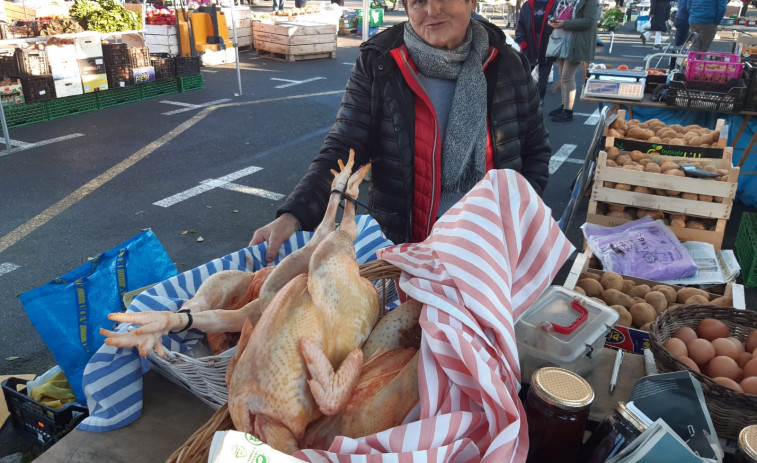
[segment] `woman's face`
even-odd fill
[[[476,0],[406,0],[405,5],[410,24],[415,31],[427,44],[440,49],[453,49],[457,47],[463,42],[472,13],[476,7]]]

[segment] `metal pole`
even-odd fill
[[[239,61],[239,54],[238,47],[237,34],[234,11],[235,7],[234,0],[230,0],[231,5],[231,15],[233,38],[233,44],[235,52],[236,69],[238,84],[238,96],[242,96],[242,89],[240,68]]]
[[[0,123],[1,123],[6,145],[6,150],[9,154],[12,150],[8,130],[5,113],[4,107],[0,102]]]
[[[369,14],[370,0],[363,0],[363,7],[362,30],[362,41],[364,42],[368,40],[369,36],[369,32],[368,28],[369,22]]]

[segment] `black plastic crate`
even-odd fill
[[[129,47],[125,44],[103,44],[103,57],[106,67],[113,66],[120,66],[143,67],[150,65],[150,56],[148,47]]]
[[[18,77],[19,73],[17,59],[15,54],[5,53],[0,55],[0,77]]]
[[[171,78],[176,78],[176,67],[174,58],[159,56],[150,56],[150,65],[154,67],[155,71],[155,76],[156,80],[159,80]]]
[[[25,430],[36,435],[39,440],[46,444],[51,444],[56,442],[88,416],[87,408],[76,405],[69,405],[62,409],[54,409],[32,399],[28,395],[26,389],[26,380],[19,378],[11,377],[2,382],[2,389],[11,419],[15,427]],[[20,391],[18,386],[24,386]]]
[[[743,109],[747,111],[753,111],[757,110],[757,63],[752,64],[752,63],[745,61],[743,71],[743,78],[745,81],[748,89],[746,98]]]
[[[24,76],[20,78],[25,101],[32,102],[46,101],[56,97],[54,81],[51,75],[45,76]]]
[[[675,73],[670,82],[666,101],[667,105],[689,109],[736,113],[742,110],[748,93],[748,89],[744,79],[733,79],[727,83],[688,81],[682,73]]]
[[[109,89],[120,88],[133,85],[132,72],[133,68],[130,66],[106,66],[106,74],[108,82]]]
[[[195,75],[200,74],[200,57],[175,57],[176,65],[176,77]]]
[[[20,76],[42,76],[50,74],[49,64],[46,51],[42,50],[37,50],[16,48],[14,55],[16,56],[18,72]]]

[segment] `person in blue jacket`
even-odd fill
[[[683,0],[684,6],[689,13],[689,23],[691,32],[696,32],[698,35],[694,41],[690,50],[704,52],[708,51],[716,34],[717,28],[724,16],[728,0]],[[681,2],[679,2],[679,10],[681,6]]]
[[[538,65],[538,81],[537,85],[540,101],[544,101],[549,76],[555,60],[546,56],[546,50],[552,28],[547,22],[553,11],[555,0],[529,0],[522,5],[517,22],[515,33],[515,40],[522,52],[528,59],[532,70]]]

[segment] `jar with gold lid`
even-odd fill
[[[525,408],[530,442],[527,462],[535,462],[558,461],[562,463],[575,462],[579,448],[582,442],[590,406],[594,398],[594,392],[590,384],[576,373],[558,367],[543,367],[533,373],[525,404]]]
[[[582,447],[579,454],[579,461],[587,463],[601,463],[614,456],[639,436],[648,426],[622,402],[619,402],[612,413],[605,418]]]
[[[739,434],[738,441],[738,446],[735,458],[736,463],[757,463],[757,424],[745,427]]]

